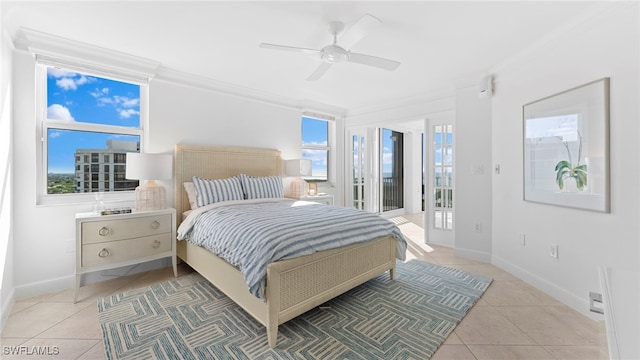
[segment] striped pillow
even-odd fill
[[[197,193],[197,203],[199,207],[218,202],[234,200],[243,200],[244,197],[239,177],[233,177],[225,179],[218,179],[214,180],[208,179],[203,179],[193,175],[192,179]]]
[[[283,198],[283,188],[281,176],[254,177],[243,174],[240,174],[241,181],[245,199],[277,198]]]

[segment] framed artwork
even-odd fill
[[[534,202],[601,212],[610,212],[609,179],[609,78],[603,78],[530,103],[523,106],[524,182],[524,200]]]

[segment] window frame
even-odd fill
[[[316,150],[327,151],[327,160],[326,179],[307,178],[303,177],[306,182],[317,183],[332,183],[332,177],[333,171],[332,166],[334,162],[332,158],[334,152],[333,149],[333,139],[335,136],[335,119],[329,116],[323,116],[323,115],[303,113],[300,119],[301,149],[301,159],[304,150]],[[314,120],[327,122],[327,145],[308,144],[304,144],[304,140],[302,139],[303,131],[303,118],[308,118]]]
[[[76,62],[54,61],[50,59],[40,59],[36,58],[35,67],[36,95],[36,205],[49,205],[83,203],[90,203],[95,201],[95,192],[83,193],[49,194],[47,189],[48,181],[48,129],[55,129],[76,131],[97,132],[110,134],[138,136],[140,141],[138,150],[143,154],[147,136],[148,120],[148,82],[138,78],[116,73],[106,68],[102,71],[93,66],[84,67]],[[138,128],[80,122],[53,120],[47,118],[47,67],[57,67],[91,76],[99,77],[138,85],[140,90],[139,114],[140,122]],[[130,201],[134,199],[134,191],[109,191],[103,192],[105,201]]]

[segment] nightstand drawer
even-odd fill
[[[159,235],[149,236],[132,239],[90,244],[82,246],[82,252],[81,267],[90,267],[111,264],[146,256],[151,256],[172,251],[172,236],[168,233]]]
[[[82,244],[101,243],[107,241],[126,239],[158,234],[169,233],[172,228],[172,219],[170,214],[149,216],[121,219],[106,219],[103,221],[94,221],[82,223]]]

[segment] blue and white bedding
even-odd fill
[[[397,240],[397,259],[404,260],[407,247],[406,241],[397,226],[388,220],[374,214],[352,208],[338,207],[281,198],[269,198],[218,202],[193,210],[178,228],[178,240],[187,240],[196,245],[204,247],[238,268],[242,273],[251,293],[259,298],[264,298],[267,264],[282,259],[292,258],[330,249],[368,241],[391,235]]]

